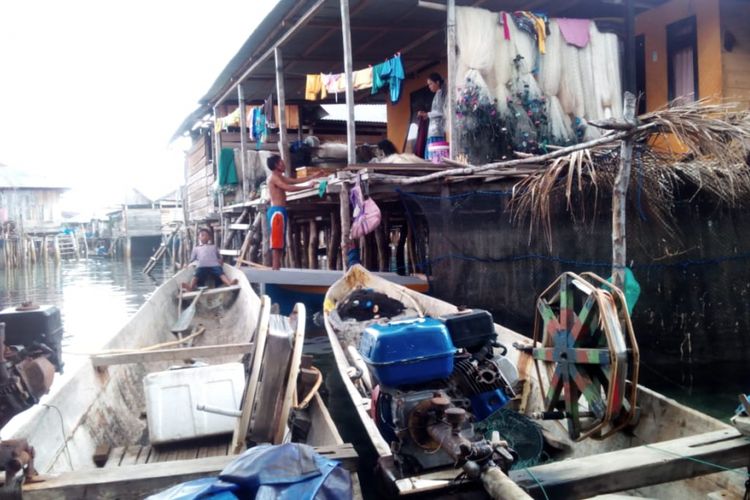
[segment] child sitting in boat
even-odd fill
[[[230,280],[225,274],[222,267],[222,258],[215,244],[210,243],[211,233],[208,229],[202,228],[198,234],[199,245],[194,247],[191,255],[190,264],[197,263],[197,268],[193,278],[190,283],[183,283],[182,287],[189,291],[195,290],[196,286],[202,287],[206,285],[206,279],[211,276],[228,286],[238,284],[238,279]]]

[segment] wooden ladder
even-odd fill
[[[55,236],[58,249],[59,247],[59,252],[60,258],[66,259],[67,258],[75,258],[77,261],[79,258],[79,252],[77,243],[75,238],[73,235],[65,234],[60,234]]]
[[[227,226],[227,230],[222,239],[222,243],[220,253],[222,256],[233,257],[235,258],[235,264],[238,268],[241,261],[244,257],[245,251],[241,250],[246,246],[244,242],[240,250],[227,248],[231,243],[235,232],[246,232],[244,240],[247,241],[251,225],[248,220],[250,212],[250,207],[245,207],[239,216]]]
[[[181,223],[175,225],[169,235],[165,238],[163,237],[162,241],[159,247],[156,251],[153,256],[150,257],[142,272],[145,274],[149,274],[155,267],[157,263],[165,254],[168,248],[174,237],[181,227]]]

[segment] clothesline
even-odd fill
[[[371,94],[376,94],[387,85],[390,93],[391,102],[396,103],[400,99],[402,83],[405,77],[403,66],[399,52],[392,57],[387,59],[382,63],[352,72],[352,80],[353,90],[362,90],[371,89]],[[346,73],[331,74],[331,73],[306,74],[305,99],[312,101],[327,98],[331,93],[337,97],[339,92],[346,92]]]

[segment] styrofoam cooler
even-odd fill
[[[156,444],[185,440],[233,432],[237,418],[197,410],[197,405],[201,404],[222,409],[235,410],[239,409],[245,382],[245,372],[242,363],[229,363],[225,364],[187,368],[151,373],[143,378],[150,442]]]

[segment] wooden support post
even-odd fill
[[[342,182],[339,196],[340,198],[340,209],[341,231],[341,243],[342,269],[347,270],[347,255],[350,244],[350,239],[351,217],[349,195],[349,186],[347,182]]]
[[[447,89],[445,89],[445,95],[447,111],[447,124],[448,126],[450,159],[455,159],[457,154],[460,150],[455,116],[456,98],[457,61],[456,60],[456,9],[455,0],[447,0],[447,62],[448,66],[447,73]]]
[[[309,226],[303,223],[298,224],[299,230],[299,243],[297,247],[300,253],[300,268],[307,269],[309,265],[308,256],[309,232]]]
[[[125,237],[125,246],[123,254],[125,259],[129,260],[131,256],[131,240],[129,234],[128,208],[126,203],[123,206],[123,222]]]
[[[387,246],[385,243],[384,228],[382,222],[380,223],[382,224],[375,229],[374,234],[377,250],[378,269],[380,272],[384,272],[388,271]]]
[[[328,240],[327,261],[329,270],[336,270],[337,267],[341,238],[340,220],[338,215],[334,211],[330,215],[330,225],[331,223],[329,242]]]
[[[347,129],[347,152],[348,164],[356,164],[355,141],[354,98],[352,72],[353,72],[351,35],[350,28],[349,0],[340,0],[344,58],[344,73],[346,80]]]
[[[626,265],[626,216],[627,194],[631,170],[633,146],[632,136],[628,136],[622,140],[621,149],[620,165],[615,180],[612,201],[612,270],[615,286],[622,288],[624,281],[624,269]],[[636,97],[630,92],[625,92],[623,109],[625,122],[635,128],[635,113]]]
[[[240,121],[240,158],[241,174],[242,196],[242,201],[247,201],[249,195],[247,171],[247,143],[246,120],[246,107],[242,82],[239,82],[237,86]]]
[[[318,265],[317,252],[319,241],[317,221],[314,218],[309,221],[308,252],[308,269],[318,269]]]
[[[47,235],[46,234],[42,236],[42,258],[44,263],[48,262],[49,256],[48,243],[47,239]]]
[[[284,78],[282,53],[280,47],[275,47],[274,51],[275,61],[276,80],[278,107],[279,119],[278,118],[279,134],[279,151],[283,161],[286,166],[286,176],[292,177],[292,167],[289,152],[289,147],[287,133]]]
[[[261,248],[262,264],[270,267],[271,263],[270,242],[269,243],[270,231],[267,216],[267,205],[263,204],[260,209],[261,220],[262,236]]]
[[[290,245],[288,251],[291,256],[292,264],[293,268],[301,268],[300,259],[300,241],[299,226],[295,221],[290,221],[289,230]]]

